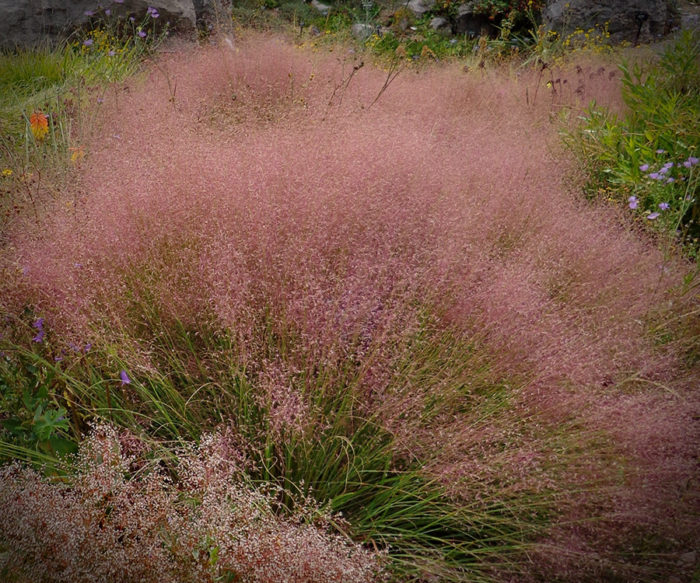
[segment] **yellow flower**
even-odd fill
[[[42,141],[46,136],[48,132],[48,117],[40,111],[35,111],[30,117],[30,124],[32,133],[37,141]]]
[[[71,163],[76,164],[84,158],[85,154],[84,148],[82,146],[78,147],[73,147],[69,148],[71,153],[70,158]]]
[[[6,168],[2,170],[2,176],[5,177],[9,177],[13,175],[13,171],[11,169],[7,168]]]

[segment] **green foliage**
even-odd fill
[[[659,62],[640,66],[622,65],[622,95],[629,109],[622,119],[593,104],[582,117],[583,125],[569,140],[584,160],[590,173],[587,189],[592,196],[602,195],[626,205],[647,224],[672,236],[680,229],[683,240],[694,255],[700,234],[698,190],[700,172],[697,162],[700,152],[700,37],[686,30],[681,37],[665,51]]]
[[[506,17],[510,19],[514,19],[519,16],[523,16],[530,12],[539,12],[544,5],[544,0],[476,0],[474,7],[475,13],[488,15],[492,19],[499,19]]]
[[[5,354],[0,361],[0,409],[4,412],[1,424],[3,438],[18,446],[25,447],[48,454],[64,454],[74,452],[76,448],[69,423],[67,409],[61,405],[60,393],[57,389],[58,381],[56,371],[26,358],[11,358]]]
[[[446,495],[442,486],[423,475],[419,461],[399,454],[395,440],[378,415],[367,411],[362,394],[363,377],[373,362],[349,362],[331,367],[297,371],[285,364],[296,341],[293,330],[287,330],[275,319],[260,325],[267,335],[266,345],[255,360],[279,359],[285,382],[303,398],[307,411],[302,425],[275,423],[279,402],[265,396],[265,376],[241,366],[236,342],[224,330],[191,329],[179,322],[167,321],[148,298],[140,297],[134,308],[145,327],[132,332],[149,339],[149,353],[156,370],[130,369],[108,345],[67,353],[58,349],[55,340],[47,335],[29,349],[5,341],[0,380],[5,416],[0,444],[0,455],[33,460],[31,448],[54,455],[74,450],[76,437],[85,432],[90,420],[107,420],[160,443],[187,444],[223,423],[235,428],[253,480],[278,488],[280,510],[293,511],[297,498],[313,497],[350,521],[336,526],[341,532],[380,548],[389,548],[393,572],[399,581],[438,572],[443,581],[486,580],[494,562],[506,563],[514,558],[546,522],[548,499],[543,495],[501,495],[482,491],[482,501],[465,506]],[[402,348],[405,357],[396,362],[394,386],[389,391],[404,394],[406,401],[416,400],[417,424],[428,432],[437,418],[454,413],[456,405],[467,397],[474,417],[483,419],[505,405],[503,384],[494,383],[474,365],[469,344],[426,323]],[[455,395],[427,390],[440,384],[455,387]],[[119,379],[119,369],[129,369],[129,383]],[[426,387],[425,395],[415,395],[415,386]]]

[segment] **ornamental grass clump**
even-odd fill
[[[8,234],[12,244],[3,255],[3,364],[10,372],[30,366],[55,373],[50,395],[82,424],[99,417],[178,445],[196,440],[219,425],[229,426],[247,461],[242,472],[275,490],[274,498],[293,512],[295,491],[342,512],[349,524],[334,521],[334,530],[388,552],[388,569],[399,579],[452,581],[526,578],[533,571],[529,558],[537,542],[552,543],[551,557],[569,556],[554,526],[573,536],[584,520],[593,525],[579,545],[630,574],[645,557],[643,544],[630,553],[623,534],[648,527],[638,517],[691,506],[675,492],[694,472],[695,428],[686,421],[698,398],[689,388],[698,375],[685,367],[675,324],[693,310],[693,299],[681,292],[688,265],[664,254],[607,209],[576,198],[583,179],[559,142],[546,100],[526,98],[535,74],[512,78],[493,70],[472,74],[449,64],[433,69],[406,69],[387,86],[387,72],[361,65],[356,53],[319,54],[263,36],[241,37],[223,44],[161,57],[145,82],[129,81],[127,90],[106,94],[100,111],[106,132],[90,141],[69,198],[47,204],[41,220],[18,220]],[[653,532],[678,553],[693,541],[692,527],[659,519]],[[668,450],[641,433],[619,428],[652,425],[675,427]],[[44,342],[32,342],[39,317],[46,319]],[[264,549],[268,541],[247,540],[251,548]],[[89,354],[69,351],[90,342]],[[242,550],[228,540],[229,557]],[[200,544],[200,560],[214,551]],[[623,504],[639,513],[618,513]]]

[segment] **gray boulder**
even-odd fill
[[[86,25],[94,18],[104,14],[104,9],[111,12],[109,18],[122,18],[132,15],[139,20],[145,17],[149,7],[155,8],[159,14],[158,22],[168,22],[171,28],[178,31],[194,31],[196,24],[196,15],[194,0],[110,0],[93,0],[0,0],[0,48],[9,49],[34,46],[46,41],[51,42],[58,40],[75,29]],[[201,5],[211,5],[212,0],[198,0]]]
[[[436,0],[410,0],[407,5],[410,10],[417,15],[422,15],[431,10],[435,7]]]
[[[489,36],[494,37],[498,35],[498,30],[492,21],[485,14],[477,12],[478,3],[473,1],[458,5],[454,28],[454,33],[460,35],[466,35],[471,38],[475,38],[481,36]]]
[[[431,29],[443,35],[450,35],[452,32],[452,27],[448,19],[439,16],[434,18],[430,21],[429,25]]]
[[[375,32],[375,28],[369,24],[360,23],[356,23],[352,25],[351,30],[353,37],[359,41],[363,41],[367,39]]]
[[[317,0],[311,0],[312,7],[316,9],[321,15],[326,16],[330,13],[331,7]]]
[[[664,36],[680,25],[680,17],[676,0],[549,0],[543,11],[543,21],[548,28],[566,36],[577,29],[586,31],[593,29],[603,30],[607,26],[611,42],[618,43],[625,41],[635,44],[656,41]]]

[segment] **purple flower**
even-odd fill
[[[86,10],[84,13],[85,16],[90,17],[94,16],[95,12],[91,10]]]
[[[629,208],[632,209],[636,209],[638,206],[638,201],[636,196],[632,196],[628,198],[629,204]]]
[[[44,322],[44,318],[39,318],[31,325],[39,331],[33,339],[34,342],[40,343],[43,341],[45,334],[43,327]]]
[[[125,370],[121,370],[120,374],[121,386],[123,386],[131,383],[131,379],[128,376]]]
[[[658,205],[661,210],[664,211],[669,209],[670,207],[669,203],[665,202],[663,202]]]
[[[115,50],[111,50],[107,53],[109,54],[107,55],[111,57],[116,55],[116,51]]]
[[[686,161],[683,162],[684,167],[689,168],[698,163],[700,160],[699,158],[690,156],[691,157],[688,157]]]
[[[110,16],[111,14],[111,10],[109,9],[105,9],[105,11],[104,11],[106,16]]]
[[[660,175],[665,174],[669,171],[669,168],[665,166],[658,171],[659,176]]]
[[[87,47],[89,47],[93,45],[93,39],[87,39],[83,41],[83,45]]]
[[[655,212],[648,214],[646,218],[649,220],[654,220],[659,217],[660,213],[656,212]]]
[[[650,178],[656,180],[662,180],[663,178],[663,176],[659,173],[658,173],[654,172],[656,173],[651,173],[647,176]]]
[[[639,170],[643,172],[646,172],[649,168],[649,164],[643,164],[639,166]]]
[[[98,97],[97,99],[97,103],[100,104],[101,104],[105,101],[104,100],[102,97]]]
[[[673,177],[669,177],[666,181],[666,183],[670,183],[668,184],[675,182],[675,179]]]
[[[85,345],[84,352],[86,353],[92,348],[92,344],[90,343],[89,343]]]
[[[114,3],[121,4],[125,1],[123,0],[113,0]]]
[[[133,23],[134,21],[135,23],[135,18],[132,16],[130,16],[129,19],[129,21]]]
[[[144,38],[148,35],[147,34],[145,31],[141,30],[139,30],[138,33],[137,33],[140,38]]]
[[[149,16],[155,19],[159,17],[159,14],[156,8],[149,6],[147,10],[147,16]]]
[[[666,151],[662,149],[657,149],[656,152],[658,154],[662,154],[666,153]]]

